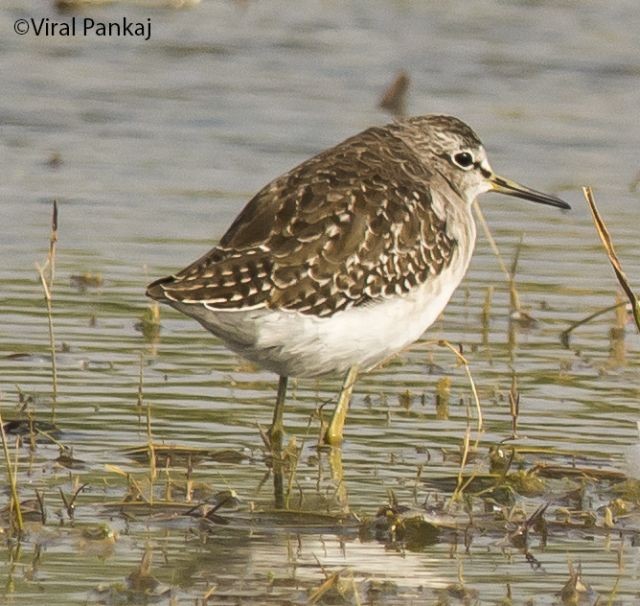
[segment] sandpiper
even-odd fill
[[[340,443],[352,387],[359,371],[366,371],[415,342],[438,317],[466,273],[477,235],[471,205],[479,194],[494,191],[563,209],[571,207],[555,196],[536,191],[494,174],[479,137],[463,121],[448,115],[424,115],[368,129],[311,158],[266,185],[248,203],[215,247],[183,270],[149,284],[147,295],[194,318],[236,353],[281,376],[270,435],[282,437],[287,377],[313,377],[329,373],[346,373],[342,390],[324,439],[328,444]]]

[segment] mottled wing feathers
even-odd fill
[[[202,304],[214,309],[244,309],[260,307],[294,310],[323,317],[380,298],[402,294],[436,274],[450,263],[456,242],[446,234],[444,221],[435,214],[428,184],[432,176],[410,149],[388,128],[371,128],[312,158],[265,186],[246,206],[214,249],[174,276],[150,284],[148,293],[152,298]]]

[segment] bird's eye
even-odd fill
[[[470,152],[466,151],[462,151],[457,153],[452,156],[453,162],[460,167],[464,169],[468,169],[473,166],[474,162],[474,157]]]

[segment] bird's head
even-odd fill
[[[410,118],[396,124],[398,134],[414,151],[431,170],[437,171],[462,200],[470,205],[482,193],[493,191],[564,209],[571,208],[568,204],[556,196],[540,192],[498,175],[492,169],[481,141],[474,131],[467,124],[452,116],[434,114]]]

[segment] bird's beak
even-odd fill
[[[537,191],[500,176],[496,175],[492,175],[489,180],[492,190],[496,192],[521,198],[535,202],[552,206],[563,209],[571,209],[570,205],[559,198],[555,196]]]

